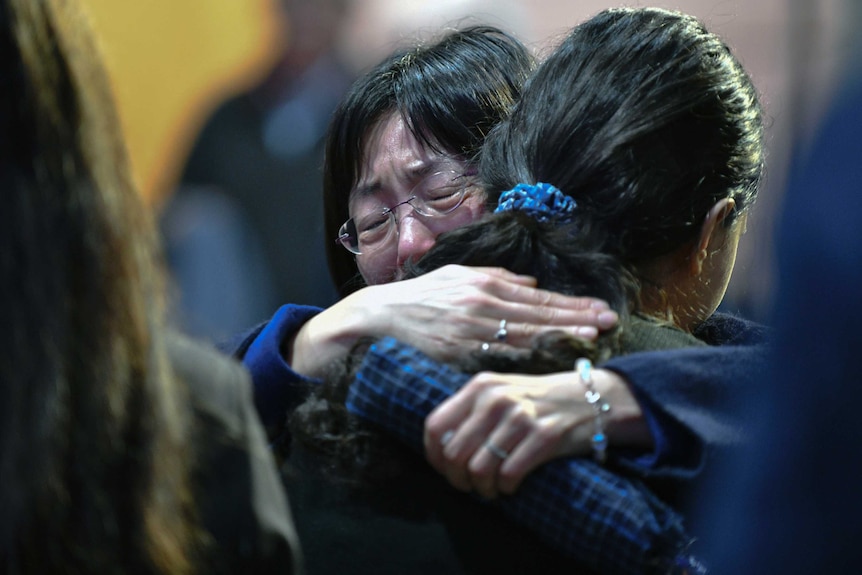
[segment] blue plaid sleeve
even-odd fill
[[[601,573],[704,573],[695,559],[684,552],[692,540],[683,529],[681,516],[654,496],[642,483],[616,475],[588,459],[570,458],[548,462],[528,476],[514,495],[500,498],[494,502],[512,519],[524,525],[561,552]],[[353,413],[382,427],[419,452],[424,451],[422,443],[424,420],[431,411],[464,384],[471,377],[432,360],[418,351],[391,338],[384,338],[371,347],[348,394],[347,407]]]

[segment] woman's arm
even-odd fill
[[[537,334],[557,329],[592,340],[600,330],[612,327],[618,319],[605,302],[594,298],[566,296],[536,288],[534,278],[513,273],[501,268],[477,268],[449,265],[412,279],[367,287],[349,296],[307,322],[291,340],[284,342],[283,355],[297,372],[313,377],[320,377],[333,360],[346,356],[359,337],[396,337],[440,361],[447,361],[460,357],[465,349],[479,349],[483,343],[492,342],[502,319],[507,321],[506,345],[528,348]]]
[[[559,550],[603,573],[675,573],[673,565],[686,565],[690,568],[697,563],[685,552],[692,539],[684,532],[680,515],[652,495],[642,484],[618,476],[588,460],[568,459],[555,461],[532,474],[515,494],[495,501],[506,513],[535,532]],[[469,378],[429,359],[416,350],[388,337],[371,346],[349,394],[347,404],[350,411],[379,425],[420,452],[423,447],[423,423],[426,416]]]
[[[479,348],[483,342],[492,341],[502,318],[507,320],[507,344],[527,347],[537,333],[559,328],[580,337],[595,338],[598,332],[615,324],[618,318],[601,300],[563,296],[535,288],[535,279],[496,268],[472,268],[461,266],[447,266],[417,278],[389,284],[366,287],[325,310],[306,306],[284,305],[267,324],[240,335],[222,349],[240,358],[252,374],[255,403],[271,436],[282,427],[285,414],[306,384],[315,382],[335,359],[344,356],[359,338],[393,335],[440,360],[450,359],[467,348]]]
[[[594,386],[612,410],[603,417],[609,447],[608,458],[639,477],[672,477],[690,481],[701,472],[707,450],[738,443],[742,436],[738,413],[761,376],[765,354],[765,329],[735,317],[719,315],[700,328],[699,335],[713,346],[636,353],[615,358],[593,371]],[[487,497],[513,492],[532,470],[556,457],[589,454],[595,417],[574,371],[540,376],[486,373],[473,377],[458,393],[438,407],[425,423],[425,448],[430,463],[459,489],[477,491]],[[483,446],[488,441],[510,454],[504,461]]]
[[[514,493],[527,475],[544,463],[560,457],[590,455],[595,416],[594,407],[587,402],[585,389],[574,370],[546,375],[509,374],[482,372],[471,378],[457,393],[434,409],[425,422],[424,446],[428,462],[454,486],[463,491],[474,491],[487,498]],[[612,446],[636,448],[641,452],[653,449],[652,434],[639,404],[623,379],[612,372],[594,369],[592,378],[595,389],[612,408],[603,418],[603,430]],[[509,454],[503,460],[486,447],[488,442]]]
[[[762,326],[739,318],[718,314],[704,325],[698,334],[712,346],[657,352],[646,352],[614,358],[602,366],[617,373],[625,379],[650,419],[650,427],[656,440],[656,449],[619,458],[618,462],[643,477],[666,476],[689,479],[697,475],[704,464],[707,452],[731,447],[746,439],[746,430],[741,416],[756,387],[763,381],[768,353],[767,330]]]

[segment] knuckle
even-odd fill
[[[565,315],[563,309],[550,306],[550,304],[539,308],[539,311],[542,321],[548,324],[555,324],[566,321],[568,319]]]
[[[475,456],[469,463],[467,469],[470,475],[474,480],[474,482],[479,482],[484,483],[487,479],[491,477],[493,470],[486,462]]]
[[[465,385],[464,389],[468,389],[473,392],[476,393],[484,392],[493,388],[496,387],[496,376],[491,372],[479,372]]]
[[[498,388],[494,388],[487,391],[483,400],[484,406],[492,417],[501,417],[513,408],[513,402],[512,398],[508,396],[504,390]]]
[[[540,423],[535,426],[533,432],[536,438],[541,444],[546,445],[554,443],[560,438],[560,431],[557,426],[545,423]]]
[[[555,303],[555,298],[553,293],[545,290],[537,289],[534,290],[535,294],[535,298],[536,304],[542,308],[542,309],[551,310]]]
[[[541,330],[543,327],[535,323],[525,323],[518,326],[519,334],[522,337],[526,339],[531,339],[535,337]]]
[[[475,296],[482,296],[493,290],[499,279],[492,275],[484,273],[473,272],[464,284],[472,288],[472,294]]]
[[[424,428],[426,435],[439,440],[442,435],[456,427],[459,403],[461,398],[456,395],[440,405],[426,417],[424,424]]]
[[[535,423],[534,418],[530,411],[521,405],[517,405],[511,410],[509,421],[510,425],[517,431],[525,430],[531,428]]]

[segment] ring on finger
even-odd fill
[[[508,330],[506,329],[507,323],[507,319],[501,319],[499,324],[499,328],[494,336],[497,341],[504,342],[508,334]]]
[[[454,430],[448,430],[441,436],[440,441],[441,446],[446,446],[451,440],[454,436],[455,434]]]
[[[501,460],[505,460],[510,454],[505,450],[496,445],[489,440],[484,443],[484,447],[495,456]]]

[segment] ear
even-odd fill
[[[692,276],[700,275],[703,269],[703,265],[709,254],[708,249],[709,243],[718,241],[718,236],[723,230],[722,224],[725,218],[732,213],[735,208],[735,200],[731,198],[724,198],[716,203],[709,211],[701,228],[700,234],[690,254],[689,263],[689,269]]]

